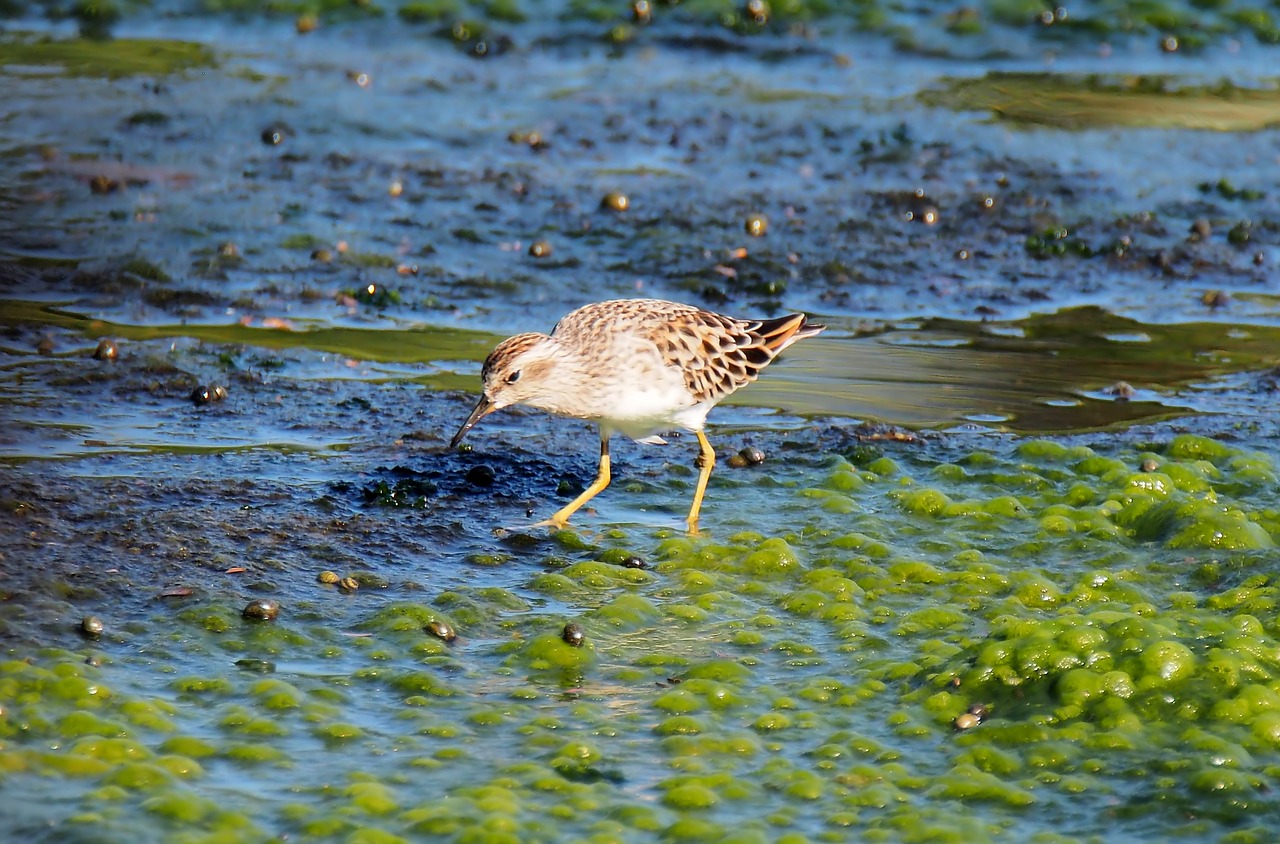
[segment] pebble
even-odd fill
[[[426,631],[440,639],[446,642],[452,642],[458,637],[452,625],[438,619],[434,619],[425,626]]]
[[[602,197],[601,206],[606,209],[618,212],[623,212],[629,209],[630,205],[629,197],[621,192],[611,192]]]
[[[94,615],[89,615],[84,617],[80,623],[79,628],[82,635],[88,638],[96,639],[104,632],[105,626],[101,619]]]
[[[272,599],[254,599],[247,604],[241,613],[245,619],[269,621],[273,620],[279,615],[280,607],[279,602]]]
[[[493,468],[485,464],[478,464],[469,468],[466,474],[466,480],[473,485],[486,487],[492,486],[496,479],[496,473]]]
[[[94,358],[100,360],[117,360],[119,353],[117,344],[111,338],[103,338],[99,340],[93,354]]]
[[[571,646],[576,647],[581,647],[585,641],[585,632],[581,626],[573,622],[569,622],[564,627],[562,633],[562,639]]]

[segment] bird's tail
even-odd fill
[[[808,317],[804,314],[792,314],[781,317],[761,321],[756,330],[766,348],[776,355],[797,341],[817,335],[824,330],[827,326],[808,322]]]

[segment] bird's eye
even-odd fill
[[[519,380],[521,376],[521,372],[519,369],[508,374],[505,378],[505,382],[508,384],[514,384]]]

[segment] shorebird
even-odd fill
[[[664,443],[658,432],[679,428],[694,432],[700,445],[700,472],[687,522],[689,532],[696,533],[702,503],[716,454],[703,432],[708,412],[723,399],[754,380],[777,355],[795,342],[819,334],[826,326],[810,323],[803,313],[762,320],[738,319],[688,305],[656,299],[626,299],[589,304],[562,317],[550,334],[526,333],[507,338],[489,354],[482,367],[483,390],[479,402],[452,439],[453,448],[483,416],[518,403],[565,417],[592,421],[600,428],[600,458],[597,477],[580,495],[537,526],[564,527],[572,515],[611,483],[609,441],[615,431],[643,443]]]

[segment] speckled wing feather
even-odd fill
[[[716,402],[756,379],[761,371],[784,349],[796,341],[819,333],[825,326],[808,323],[805,314],[794,314],[768,320],[741,320],[682,304],[652,300],[628,301],[622,322],[631,321],[636,331],[651,340],[666,365],[680,369],[690,392],[697,402]],[[598,330],[617,330],[618,302],[614,302],[611,327],[593,326]],[[604,315],[580,314],[572,315],[597,321]]]
[[[768,320],[740,320],[705,311],[697,311],[687,326],[662,338],[661,346],[664,357],[671,363],[683,369],[689,390],[700,401],[716,402],[757,379],[760,373],[784,349],[797,340],[818,333],[824,326],[808,325],[804,314],[794,314]]]
[[[761,371],[783,350],[796,341],[820,333],[826,326],[808,323],[805,314],[793,314],[769,320],[741,320],[683,304],[658,300],[637,299],[604,302],[586,306],[565,316],[553,330],[552,335],[563,334],[604,337],[619,330],[631,330],[652,342],[664,364],[680,370],[695,402],[716,402],[756,379]]]

